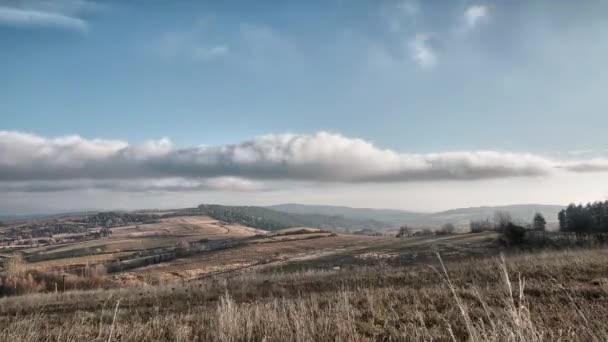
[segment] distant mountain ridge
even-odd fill
[[[343,206],[315,205],[306,205],[290,203],[288,204],[282,204],[266,207],[274,210],[294,214],[314,214],[330,216],[341,216],[355,219],[374,220],[384,222],[393,225],[398,225],[415,221],[426,215],[425,213],[406,211],[394,209],[355,208]]]
[[[565,206],[555,205],[523,204],[519,205],[473,207],[475,208],[462,208],[433,213],[424,213],[393,209],[356,208],[341,206],[317,205],[307,205],[290,203],[264,207],[258,206],[243,206],[201,205],[195,208],[174,209],[172,214],[166,214],[160,216],[207,215],[219,220],[235,223],[266,230],[275,230],[300,226],[317,227],[340,231],[353,231],[366,230],[381,231],[393,229],[405,224],[414,227],[436,228],[446,223],[452,223],[458,226],[468,226],[471,220],[492,219],[496,211],[508,211],[516,222],[529,223],[536,212],[542,213],[550,227],[557,227],[557,214]],[[32,219],[51,219],[69,215],[74,216],[82,216],[98,214],[98,210],[82,212],[46,215],[4,216],[0,220],[6,223],[19,220]],[[131,213],[155,213],[155,210],[138,210]],[[126,211],[112,211],[116,213],[129,213]]]
[[[340,215],[326,215],[313,213],[309,214],[291,213],[272,209],[272,208],[252,206],[230,206],[207,204],[199,204],[197,214],[206,215],[218,220],[234,224],[239,224],[260,229],[271,231],[295,227],[316,227],[337,230],[359,230],[363,229],[380,230],[390,228],[390,224],[371,219],[366,219],[347,217]]]
[[[422,213],[392,209],[352,208],[350,207],[318,205],[307,205],[290,203],[271,206],[267,208],[288,213],[305,214],[338,215],[348,218],[366,219],[385,222],[395,228],[403,224],[422,227],[437,227],[449,222],[458,225],[468,225],[471,220],[491,219],[496,211],[502,211],[509,212],[515,221],[530,222],[536,212],[540,212],[546,219],[548,223],[556,223],[558,212],[565,206],[555,205],[525,204],[500,206],[489,206],[453,209],[434,213]]]

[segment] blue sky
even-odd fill
[[[511,185],[496,185],[499,190],[491,199],[480,195],[458,203],[462,195],[461,185],[486,187],[477,176],[461,175],[452,178],[396,177],[406,193],[421,191],[412,187],[436,185],[453,199],[439,204],[429,199],[437,209],[454,206],[529,201],[557,203],[573,200],[604,199],[608,190],[592,186],[601,178],[608,147],[606,137],[608,98],[604,93],[608,86],[608,3],[601,1],[407,1],[186,1],[0,0],[0,130],[11,134],[5,148],[15,150],[14,134],[27,134],[53,145],[53,139],[77,135],[89,144],[96,139],[125,142],[132,146],[170,139],[171,149],[179,151],[202,145],[223,146],[252,142],[262,135],[292,134],[315,138],[318,143],[334,144],[336,136],[367,141],[380,151],[429,156],[434,153],[488,151],[500,153],[532,154],[558,164],[568,162],[595,163],[586,188],[565,193],[558,197],[546,191],[539,196],[502,196],[503,190],[529,176],[515,172]],[[303,201],[372,206],[407,207],[428,205],[415,203],[397,203],[397,195],[382,197],[390,185],[376,181],[377,174],[357,174],[357,186],[347,175],[325,177],[291,177],[293,169],[277,191],[277,184],[244,200],[263,203],[290,201],[295,193],[309,193]],[[14,179],[16,160],[6,153],[1,181],[14,193],[27,197],[26,210],[33,210],[46,196],[73,197],[76,191],[91,191],[88,187],[21,193],[15,182],[81,179],[107,182],[118,178],[56,168],[71,177],[32,174],[31,179]],[[380,198],[372,203],[319,196],[318,180],[361,190],[358,196]],[[179,196],[233,202],[240,194],[198,190]],[[193,173],[149,174],[149,178],[177,177],[207,182],[208,175]],[[235,177],[245,181],[271,178],[231,172],[219,173],[212,177]],[[108,206],[119,193],[102,186],[108,200],[90,206]],[[176,193],[158,193],[159,200],[145,205],[171,203]],[[20,210],[24,203],[5,206],[5,211]],[[140,190],[124,195],[127,203]],[[331,132],[332,139],[317,135],[321,132]]]

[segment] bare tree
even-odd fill
[[[438,235],[446,235],[453,234],[455,231],[455,226],[451,223],[447,223],[443,225],[442,226],[437,232]]]
[[[546,221],[544,217],[541,213],[536,213],[534,216],[532,226],[534,230],[541,231],[545,231],[546,229]]]
[[[489,219],[484,219],[486,220],[471,220],[470,223],[470,229],[471,233],[476,233],[493,230],[493,228],[492,224]]]
[[[494,214],[494,226],[497,231],[502,232],[504,231],[507,226],[511,223],[512,223],[512,217],[510,213],[505,211],[496,211]]]
[[[410,234],[410,228],[406,225],[404,225],[400,227],[399,230],[398,234],[396,236],[400,238],[400,237],[404,237]]]

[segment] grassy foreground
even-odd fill
[[[327,341],[421,340],[524,341],[559,340],[608,341],[608,250],[595,249],[510,256],[504,259],[494,258],[446,263],[445,267],[440,263],[399,268],[392,267],[358,268],[327,272],[318,271],[278,274],[251,273],[228,279],[213,280],[176,287],[171,286],[26,295],[0,299],[0,340],[5,341],[244,341]]]

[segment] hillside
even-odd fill
[[[564,207],[556,205],[543,205],[531,204],[500,206],[490,206],[467,208],[463,208],[433,213],[422,213],[390,209],[353,208],[340,206],[308,205],[296,204],[281,204],[268,207],[274,210],[292,214],[305,214],[340,215],[346,218],[362,220],[373,220],[383,222],[392,227],[397,227],[404,224],[415,226],[425,226],[436,227],[446,223],[453,223],[459,225],[466,225],[472,220],[476,220],[492,218],[496,211],[505,211],[511,213],[512,217],[516,220],[527,222],[531,220],[535,212],[541,212],[545,217],[548,223],[557,223],[557,213]]]
[[[332,216],[340,215],[347,218],[369,220],[374,220],[384,222],[393,226],[402,224],[405,222],[412,222],[425,216],[424,213],[405,211],[393,209],[354,208],[342,206],[308,205],[296,204],[281,204],[268,207],[274,210],[288,213],[299,214],[316,214]]]
[[[389,224],[371,219],[363,219],[338,215],[324,215],[316,213],[304,214],[283,212],[263,207],[249,206],[233,206],[211,205],[202,204],[198,207],[201,214],[209,216],[215,219],[233,224],[238,224],[271,231],[294,227],[314,227],[340,230],[381,229],[390,227]]]
[[[465,224],[472,220],[476,220],[492,218],[496,211],[502,211],[509,212],[512,216],[514,220],[518,221],[529,222],[536,212],[540,212],[546,219],[547,223],[556,223],[558,213],[565,207],[557,205],[522,204],[524,205],[492,206],[454,209],[446,211],[430,214],[423,217],[421,222],[431,225],[434,224],[442,224],[446,222],[451,222],[457,224]]]

